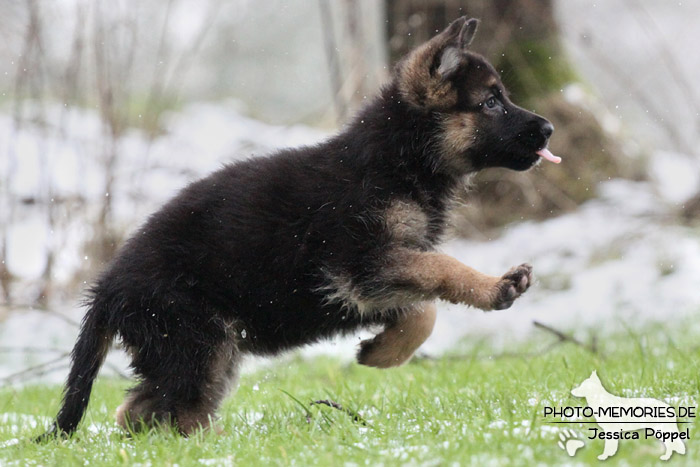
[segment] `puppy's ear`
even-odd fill
[[[437,69],[438,73],[443,80],[449,78],[459,67],[465,61],[464,57],[459,50],[466,50],[472,42],[480,20],[473,18],[465,21],[465,16],[451,23],[447,30],[451,36],[459,24],[462,24],[455,41],[456,47],[449,45],[452,40],[449,38],[447,44],[440,56],[440,63]]]
[[[440,56],[439,60],[439,64],[436,71],[442,80],[449,79],[458,69],[463,60],[461,52],[456,47],[446,47]]]
[[[462,49],[467,49],[470,45],[473,40],[475,34],[479,23],[479,19],[471,18],[465,22],[460,31],[458,41],[459,47]]]
[[[439,34],[432,39],[431,41],[440,37],[446,42],[450,40],[455,39],[461,34],[461,32],[468,22],[469,21],[466,16],[462,16],[451,23]]]
[[[407,101],[419,107],[435,109],[448,108],[455,105],[457,101],[457,93],[448,78],[456,72],[464,60],[463,50],[471,43],[478,23],[476,19],[469,19],[465,16],[452,22],[447,28],[427,42],[411,52],[396,66],[396,79],[400,92]]]

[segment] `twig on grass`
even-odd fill
[[[370,425],[360,415],[353,411],[344,407],[336,402],[331,400],[317,400],[310,402],[309,406],[318,405],[325,405],[343,412],[350,416],[354,422],[360,423],[364,426]],[[310,423],[312,419],[312,413],[305,404],[288,392],[282,389],[278,389],[291,399],[304,410],[306,422]]]
[[[330,407],[341,411],[345,413],[351,417],[354,422],[360,423],[364,426],[368,425],[366,421],[360,415],[353,411],[344,407],[338,403],[334,401],[330,400],[317,400],[310,403],[310,405],[326,405]],[[307,413],[307,423],[311,422],[310,421],[310,417]]]

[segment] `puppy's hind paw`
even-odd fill
[[[368,339],[362,341],[356,357],[359,364],[372,367],[383,368],[391,366],[386,360],[386,356],[382,355],[380,338],[379,340],[376,336],[374,338]]]
[[[396,345],[387,345],[383,335],[381,334],[371,339],[363,340],[360,344],[360,348],[357,354],[357,360],[359,364],[377,368],[388,368],[398,366],[402,364],[410,358],[412,351],[406,355],[401,352],[402,348]]]

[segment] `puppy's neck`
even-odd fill
[[[354,148],[359,168],[369,175],[373,171],[380,173],[389,173],[419,188],[425,189],[442,198],[450,198],[454,190],[462,179],[471,172],[465,165],[454,164],[454,156],[448,152],[449,145],[445,144],[443,116],[439,112],[417,107],[404,100],[395,83],[391,83],[382,90],[381,94],[361,110],[339,137],[344,142]]]

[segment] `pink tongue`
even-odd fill
[[[561,157],[556,156],[550,151],[546,148],[545,148],[536,152],[539,156],[551,162],[559,164],[562,160]]]

